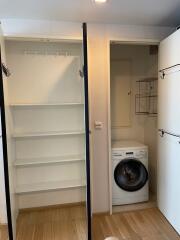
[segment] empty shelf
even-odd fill
[[[13,136],[15,138],[23,138],[38,137],[59,136],[77,135],[80,135],[85,134],[85,131],[81,130],[82,131],[67,131],[63,132],[59,131],[60,132],[56,131],[58,132],[51,131],[53,132],[40,132],[24,133],[14,133]]]
[[[84,180],[65,180],[65,181],[47,182],[38,183],[28,184],[23,184],[16,187],[16,192],[17,194],[30,193],[34,192],[49,191],[55,190],[68,189],[77,188],[81,188],[86,186],[86,181]]]
[[[48,106],[46,107],[51,106],[73,106],[80,105],[84,105],[84,103],[78,102],[65,102],[63,103],[13,103],[9,105],[12,107],[41,107],[46,106],[44,107]]]
[[[60,156],[46,157],[33,158],[17,159],[15,162],[15,166],[20,167],[28,167],[36,165],[43,165],[60,164],[65,164],[82,162],[84,161],[85,163],[85,156],[75,155],[68,155],[64,156]]]

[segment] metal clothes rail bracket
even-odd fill
[[[173,65],[169,67],[162,69],[159,71],[162,75],[161,74],[161,79],[165,79],[164,78],[166,74],[165,73],[166,70],[169,70],[179,66],[180,68],[180,64],[176,64],[174,65]]]
[[[2,65],[2,70],[6,77],[9,77],[11,74],[9,70],[3,62]]]
[[[180,144],[180,135],[178,135],[174,133],[172,133],[163,129],[158,129],[159,133],[160,131],[160,136],[163,137],[164,137],[165,134],[173,136],[177,138],[179,138],[179,139],[178,143]]]

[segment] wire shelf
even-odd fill
[[[157,80],[159,80],[155,77],[149,77],[137,81],[138,87],[138,92],[135,96],[135,114],[138,115],[147,115],[156,116],[157,114]]]

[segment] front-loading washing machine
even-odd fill
[[[134,141],[113,141],[112,144],[112,205],[120,205],[129,204],[148,201],[149,197],[149,184],[148,177],[149,179],[148,168],[148,147],[141,143]]]

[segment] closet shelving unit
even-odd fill
[[[50,191],[54,190],[69,189],[85,187],[85,179],[84,181],[78,180],[68,180],[64,181],[61,181],[47,182],[31,184],[25,184],[19,185],[16,189],[16,193],[19,194],[27,193],[40,192]]]
[[[13,103],[12,102],[11,107],[17,108],[18,107],[41,107],[60,106],[60,107],[63,106],[73,106],[84,105],[84,103],[76,102],[72,102],[68,103],[69,102],[65,103]]]
[[[135,113],[138,115],[157,115],[157,96],[158,98],[157,91],[157,84],[158,78],[154,77],[149,77],[137,81],[138,87],[138,92],[135,96]]]
[[[80,162],[85,161],[84,158],[84,156],[78,155],[67,155],[65,156],[57,156],[36,158],[18,159],[14,163],[16,167],[26,167],[36,165],[43,165],[60,164],[67,164],[75,162]]]
[[[13,136],[15,138],[24,138],[39,137],[46,137],[50,136],[48,137],[55,136],[60,136],[75,135],[80,135],[84,134],[84,131],[74,131],[64,132],[56,131],[58,132],[51,131],[53,132],[31,132],[27,133],[29,132],[25,133],[14,133]]]
[[[81,61],[81,43],[54,43],[44,43],[36,42],[7,40],[7,55],[8,65],[12,72],[11,78],[9,79],[11,100],[10,109],[12,117],[13,127],[12,138],[14,142],[15,155],[14,166],[16,170],[16,192],[20,208],[37,207],[45,205],[61,204],[75,202],[84,201],[86,184],[85,177],[85,141],[84,118],[84,105],[83,80],[79,75],[79,70],[82,66]],[[57,47],[68,49],[68,54],[63,55],[59,54],[55,56],[50,52],[56,52]],[[40,53],[36,54],[30,49],[36,49],[40,48]],[[45,55],[42,54],[44,48],[47,50]],[[67,52],[65,50],[58,52]],[[24,51],[27,47],[28,51]],[[33,71],[36,75],[32,75]],[[42,202],[46,198],[45,203]]]
[[[81,155],[60,155],[56,156],[25,158],[20,158],[15,160],[14,164],[18,173],[18,169],[25,169],[38,166],[38,167],[45,166],[59,165],[64,165],[69,166],[73,164],[85,164],[85,156]],[[38,193],[52,191],[65,190],[79,188],[83,188],[86,186],[85,179],[66,179],[68,180],[55,181],[43,182],[39,182],[28,184],[18,184],[16,188],[16,193],[19,194]],[[50,138],[56,137],[61,138],[81,135],[84,136],[85,132],[84,130],[70,130],[68,131],[58,131],[36,132],[38,131],[32,132],[14,132],[12,137],[17,141],[19,140],[26,141],[26,139],[37,138]],[[22,103],[11,104],[12,111],[18,108],[18,110],[23,112],[23,110],[29,108],[39,110],[37,109],[47,108],[47,110],[53,107],[60,109],[64,108],[73,107],[79,107],[83,108],[85,104],[81,103],[30,103],[26,104]],[[14,114],[14,119],[16,118]]]

